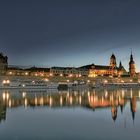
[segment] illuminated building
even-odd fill
[[[125,74],[126,76],[127,73],[125,69],[122,65],[121,60],[120,62],[117,74],[118,74],[118,77],[120,77]]]
[[[54,75],[55,76],[62,76],[63,75],[65,77],[75,77],[88,76],[88,70],[83,68],[68,67],[53,67],[50,69],[50,73]]]
[[[119,77],[123,75],[126,75],[127,73],[124,67],[123,68],[121,61],[119,67],[117,67],[116,60],[116,58],[114,54],[112,54],[111,58],[110,56],[110,61],[109,65],[94,65],[96,64],[87,65],[80,68],[84,68],[89,70],[89,75],[88,75],[89,77],[104,76],[115,76]]]
[[[43,77],[43,76],[50,77],[56,76],[65,77],[70,77],[68,78],[75,77],[93,77],[100,76],[119,77],[124,77],[122,76],[129,77],[133,77],[136,75],[135,68],[135,62],[134,62],[132,53],[131,53],[129,65],[129,75],[128,73],[123,66],[121,62],[120,63],[118,67],[117,64],[116,58],[114,54],[111,55],[110,60],[108,65],[98,65],[92,64],[79,67],[60,67],[42,68],[35,67],[25,68],[21,68],[17,66],[9,66],[8,68],[8,57],[3,55],[4,54],[0,53],[0,75],[5,75],[5,74],[9,76],[33,76],[38,77],[36,76]]]
[[[49,76],[50,74],[50,68],[40,68],[34,67],[23,69],[24,68],[14,67],[9,67],[7,70],[6,75],[13,76],[39,76],[41,77],[45,76]]]
[[[134,63],[132,52],[131,52],[129,66],[129,73],[130,77],[132,77],[136,76],[135,65],[135,61]]]
[[[109,73],[109,74],[113,76],[116,75],[117,75],[117,67],[116,58],[114,54],[112,54],[112,56],[110,58]]]

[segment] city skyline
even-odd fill
[[[11,67],[16,67],[23,68],[38,67],[43,67],[41,68],[45,67],[43,68],[47,67],[45,68],[57,67],[61,67],[59,68],[64,67],[64,68],[67,67],[72,67],[70,68],[75,67],[79,68],[77,67],[83,67],[87,65],[92,65],[105,66],[105,64],[104,65],[102,64],[100,65],[95,63],[91,63],[89,64],[82,65],[76,66],[72,65],[74,66],[72,66],[68,64],[69,65],[55,65],[46,67],[46,65],[25,65],[19,64],[21,65],[15,65],[7,64]],[[122,66],[122,62],[120,59],[119,63],[116,58],[116,66],[119,67],[121,63]],[[116,57],[114,53],[113,52],[111,56],[110,54],[110,58],[108,60],[108,64],[106,66],[109,66],[110,64],[110,60],[113,54],[115,57]],[[3,53],[2,51],[1,53],[3,56],[8,58],[9,57],[4,54]],[[133,53],[131,48],[131,53],[130,58],[132,54],[132,58],[133,57]],[[131,59],[131,57],[128,62],[129,65]],[[128,70],[126,71],[129,71],[129,67]],[[134,62],[135,64],[135,59]]]
[[[114,53],[117,59],[117,66],[121,60],[123,65],[128,71],[128,65],[130,57],[131,49],[133,50],[134,60],[136,64],[136,71],[139,72],[140,70],[140,64],[138,60],[140,59],[139,53],[140,51],[140,43],[139,39],[140,33],[140,28],[139,26],[140,22],[139,15],[140,11],[139,6],[140,6],[140,2],[128,0],[129,1],[116,1],[108,0],[105,2],[102,0],[88,1],[65,1],[61,0],[58,2],[57,0],[49,1],[51,0],[43,1],[19,1],[15,0],[7,2],[1,1],[0,4],[0,16],[1,20],[0,25],[1,32],[0,33],[0,38],[1,52],[2,52],[9,57],[9,64],[14,65],[30,65],[51,67],[52,66],[65,66],[76,67],[92,63],[102,65],[109,65],[109,59],[111,54]]]

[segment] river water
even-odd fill
[[[104,89],[100,90],[96,90],[74,91],[43,91],[45,90],[36,91],[32,90],[28,91],[18,90],[0,90],[0,140],[75,140],[122,140],[132,140],[139,139],[140,131],[140,89],[122,89],[108,90]]]

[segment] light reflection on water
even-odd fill
[[[117,90],[106,90],[78,91],[61,91],[57,92],[37,91],[26,91],[14,90],[0,91],[0,139],[6,140],[9,139],[21,140],[28,139],[86,139],[138,139],[140,126],[140,89],[119,89]]]

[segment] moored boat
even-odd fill
[[[56,89],[58,88],[58,84],[56,83],[51,82],[39,81],[17,81],[19,80],[15,81],[3,80],[0,85],[0,89]]]

